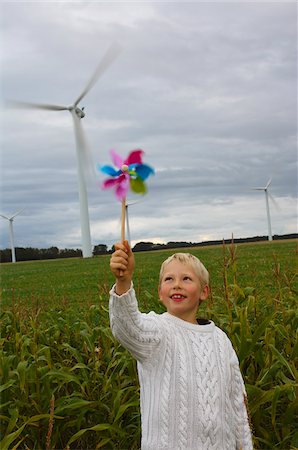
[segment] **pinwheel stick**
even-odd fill
[[[126,205],[126,199],[125,196],[122,200],[121,220],[121,242],[123,243],[125,239],[125,223]]]

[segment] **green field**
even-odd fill
[[[135,363],[128,354],[114,339],[109,331],[108,310],[108,293],[113,281],[109,268],[109,255],[87,259],[71,259],[1,264],[1,354],[0,374],[1,378],[0,449],[138,449],[140,441],[140,425],[138,387]],[[209,317],[230,336],[239,358],[247,389],[256,449],[298,449],[297,414],[297,360],[298,348],[297,281],[296,276],[297,240],[224,246],[204,247],[188,249],[203,261],[211,274],[211,295],[200,311],[200,316]],[[157,298],[157,286],[160,263],[175,250],[136,253],[136,268],[134,282],[142,311],[164,311]]]

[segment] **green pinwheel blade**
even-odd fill
[[[138,178],[131,178],[130,181],[130,187],[132,191],[138,194],[145,194],[147,191],[146,185],[142,179],[137,177]]]

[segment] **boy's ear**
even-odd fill
[[[160,296],[160,286],[158,286],[158,295],[161,302],[162,300]]]
[[[200,296],[200,300],[203,301],[207,299],[208,298],[210,289],[209,290],[209,285],[206,285],[202,288]]]

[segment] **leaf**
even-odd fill
[[[27,361],[20,361],[17,367],[16,372],[19,378],[20,386],[21,390],[24,390],[26,379],[25,375],[26,373],[27,365]]]
[[[139,406],[139,401],[135,401],[128,403],[120,406],[120,407],[116,415],[114,423],[115,422],[117,422],[122,416],[128,408]]]
[[[0,442],[0,446],[1,450],[9,450],[10,445],[14,442],[15,438],[16,440],[22,432],[26,425],[26,423],[19,428],[19,429],[12,433],[8,435],[2,440]]]
[[[240,362],[244,360],[250,352],[251,350],[251,340],[250,342],[251,336],[250,327],[247,318],[247,310],[246,308],[242,308],[240,312],[240,341],[241,343],[239,353],[239,360]]]
[[[254,346],[259,339],[264,335],[265,330],[272,319],[272,318],[274,314],[272,314],[262,321],[260,325],[256,328],[252,336],[252,345]]]
[[[251,385],[246,385],[247,393],[248,391],[249,396],[253,396],[250,400],[250,412],[252,416],[258,411],[259,411],[260,406],[264,404],[272,401],[272,398],[274,394],[274,388],[270,390],[266,391]]]
[[[11,380],[1,386],[0,387],[0,393],[7,389],[8,389],[14,384],[16,380]]]
[[[10,445],[18,438],[26,426],[31,423],[38,421],[41,419],[47,419],[49,418],[49,414],[42,414],[40,415],[32,416],[27,422],[22,425],[19,429],[12,433],[4,437],[4,439],[0,441],[0,446],[1,450],[9,450]]]
[[[61,380],[67,383],[73,382],[80,386],[81,386],[80,380],[74,375],[68,373],[61,370],[52,370],[50,371],[43,376],[45,377],[56,378]]]
[[[104,424],[99,424],[94,426],[90,428],[82,429],[80,430],[71,437],[67,443],[67,447],[72,443],[75,441],[88,431],[103,431],[111,428],[111,425],[106,423],[102,423]]]
[[[55,409],[55,413],[57,414],[61,414],[66,412],[75,410],[86,407],[92,403],[93,402],[89,401],[79,398],[75,397],[76,398],[71,398],[71,399]]]
[[[276,357],[280,363],[286,367],[291,375],[292,375],[294,380],[296,379],[296,375],[297,374],[293,373],[297,371],[293,365],[293,370],[292,368],[288,362],[284,357],[277,349],[276,347],[271,344],[269,346]]]
[[[76,370],[77,369],[82,369],[91,371],[90,370],[90,368],[86,365],[83,363],[78,363],[74,365],[70,370],[71,372]]]
[[[101,448],[106,445],[106,444],[112,440],[112,438],[105,438],[101,440],[96,446],[96,450],[100,449]]]
[[[276,412],[277,408],[278,400],[282,392],[279,386],[276,386],[274,394],[272,399],[271,408],[271,420],[273,427],[275,427],[276,421]]]

